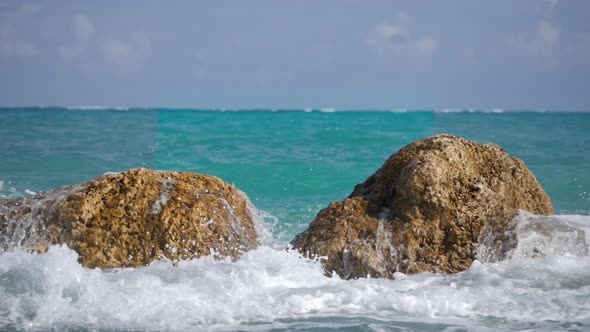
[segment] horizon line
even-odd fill
[[[292,108],[290,107],[283,108],[269,107],[246,107],[242,108],[224,107],[178,107],[156,106],[70,106],[48,105],[31,105],[29,106],[0,106],[0,110],[19,109],[56,109],[72,111],[155,111],[159,110],[172,111],[190,111],[213,112],[320,112],[324,113],[343,112],[383,112],[396,113],[419,112],[452,113],[524,113],[585,113],[590,112],[590,110],[552,109],[508,108],[509,109],[499,108],[446,108],[368,108],[364,109],[360,108],[345,108],[321,107]]]

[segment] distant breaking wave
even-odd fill
[[[220,112],[286,112],[325,113],[340,113],[345,112],[349,113],[362,112],[378,112],[401,113],[439,113],[443,114],[454,113],[487,113],[492,114],[515,113],[579,113],[590,112],[590,110],[578,110],[574,111],[564,110],[526,109],[522,110],[518,109],[488,108],[484,109],[470,108],[451,108],[429,109],[411,109],[403,108],[381,109],[348,109],[326,108],[313,108],[309,107],[305,108],[186,108],[164,107],[114,106],[46,106],[20,106],[16,107],[0,106],[0,111],[24,109],[33,110],[57,110],[80,111],[154,111],[162,110],[169,111]]]

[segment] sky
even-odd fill
[[[327,0],[221,1],[29,1],[1,0],[0,5],[0,106],[123,106],[189,108],[244,108],[431,109],[451,108],[590,111],[590,0],[425,0],[407,1]]]

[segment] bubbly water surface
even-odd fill
[[[11,251],[0,255],[0,325],[3,329],[26,330],[182,330],[209,329],[232,330],[365,328],[371,330],[453,330],[461,328],[481,330],[519,330],[590,329],[590,259],[588,255],[590,234],[590,216],[567,216],[545,217],[522,215],[519,221],[529,226],[519,230],[519,243],[509,260],[493,263],[475,261],[468,271],[451,275],[430,274],[406,275],[398,273],[395,280],[373,279],[342,280],[337,276],[326,278],[319,263],[301,258],[296,252],[283,250],[278,244],[267,243],[256,250],[246,253],[238,262],[216,261],[209,257],[180,263],[177,268],[169,262],[157,262],[147,267],[106,270],[82,268],[77,261],[77,254],[65,247],[54,246],[43,256]]]

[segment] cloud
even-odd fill
[[[390,56],[428,59],[432,57],[437,49],[437,41],[431,37],[414,38],[408,27],[411,22],[411,18],[407,15],[403,14],[399,14],[395,22],[384,22],[370,28],[365,41],[366,45],[382,56]]]
[[[121,73],[125,73],[128,69],[132,70],[142,64],[151,53],[152,48],[150,40],[141,34],[131,35],[131,39],[104,37],[98,33],[94,24],[88,16],[84,14],[77,14],[72,17],[72,26],[74,39],[72,43],[68,45],[61,46],[58,51],[62,59],[69,60],[83,56],[91,46],[99,52],[97,53],[88,54],[79,65],[85,70],[94,71],[115,71]]]
[[[366,40],[366,44],[378,51],[382,53],[392,53],[397,55],[402,54],[407,46],[407,42],[409,38],[409,33],[404,26],[398,24],[386,23],[382,23],[371,28]]]
[[[132,41],[126,41],[118,39],[108,38],[103,41],[100,45],[100,50],[104,59],[107,64],[122,67],[132,67],[141,65],[151,53],[152,49],[150,40],[146,37],[140,34],[135,36]]]
[[[0,56],[9,57],[30,57],[38,55],[38,50],[35,45],[31,43],[19,40],[14,37],[14,33],[11,27],[3,27],[0,31]]]
[[[540,21],[532,33],[521,35],[516,38],[510,39],[510,42],[515,49],[524,55],[539,58],[543,58],[547,59],[551,58],[560,41],[560,31],[557,27],[546,21]]]
[[[95,29],[94,25],[91,21],[86,15],[82,14],[77,14],[72,17],[72,22],[75,39],[74,43],[70,45],[66,45],[59,48],[59,52],[61,57],[65,59],[73,58],[78,56],[85,52],[88,47],[91,40],[95,33]]]

